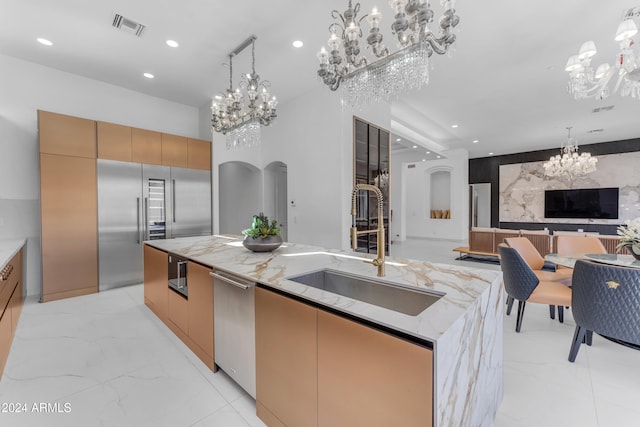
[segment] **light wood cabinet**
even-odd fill
[[[10,349],[11,345],[18,323],[21,312],[23,302],[22,267],[22,250],[19,250],[17,254],[7,263],[12,269],[6,280],[0,280],[0,377],[1,377]]]
[[[98,121],[97,124],[97,136],[98,158],[130,162],[132,161],[132,132],[131,127]]]
[[[432,426],[432,407],[433,371],[432,350],[333,314],[318,309],[318,427],[347,426]]]
[[[96,159],[47,154],[40,155],[41,200],[42,302],[98,292],[98,251],[96,165]]]
[[[132,150],[132,162],[158,165],[162,165],[162,133],[153,131],[135,128],[131,128]]]
[[[162,145],[162,165],[186,168],[188,167],[188,139],[184,137],[163,133],[161,137]]]
[[[44,153],[96,159],[96,126],[95,121],[76,117],[38,110],[38,126],[40,138],[40,152]]]
[[[269,426],[283,425],[301,427],[317,425],[317,361],[316,324],[317,310],[313,307],[261,288],[255,289],[256,358],[256,403],[257,415]]]
[[[206,170],[211,170],[211,142],[203,140],[188,138],[188,168]]]
[[[168,319],[185,334],[188,335],[189,325],[189,317],[188,310],[189,312],[188,300],[180,294],[171,289],[168,289]]]
[[[197,356],[212,370],[214,369],[214,321],[213,310],[214,298],[212,278],[209,274],[212,269],[190,261],[187,268],[187,277],[189,297],[188,302],[188,334],[193,343],[192,349]]]
[[[145,304],[165,323],[168,317],[168,254],[165,252],[144,244],[144,296]]]

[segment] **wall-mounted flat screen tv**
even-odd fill
[[[592,189],[550,190],[545,191],[545,218],[578,218],[601,219],[618,219],[619,193],[619,188],[595,188]]]

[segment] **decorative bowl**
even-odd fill
[[[250,250],[254,252],[269,252],[274,250],[280,247],[283,241],[281,236],[255,237],[245,236],[243,242],[243,246]]]

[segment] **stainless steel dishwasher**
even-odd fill
[[[223,271],[214,271],[209,274],[213,277],[214,295],[214,357],[216,367],[224,371],[255,399],[256,394],[255,347],[255,283]]]

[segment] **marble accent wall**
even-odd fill
[[[577,179],[571,184],[561,180],[544,177],[543,161],[506,165],[500,165],[500,210],[499,221],[504,222],[532,222],[583,223],[587,221],[599,224],[619,224],[623,222],[640,216],[640,174],[637,169],[640,164],[640,152],[631,152],[598,156],[597,171]],[[544,219],[544,190],[591,188],[606,188],[615,187],[620,188],[619,199],[619,219]]]

